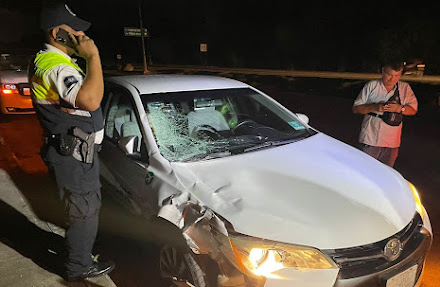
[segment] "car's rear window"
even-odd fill
[[[26,70],[29,62],[30,56],[26,55],[19,55],[1,54],[0,57],[0,70]]]

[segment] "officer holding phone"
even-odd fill
[[[91,23],[77,17],[67,5],[60,3],[43,7],[40,18],[46,41],[44,49],[37,53],[29,68],[29,80],[32,91],[32,99],[39,120],[44,132],[44,144],[41,151],[41,155],[58,186],[60,201],[65,211],[66,223],[65,241],[66,245],[65,278],[69,281],[80,281],[86,278],[104,275],[112,271],[114,267],[113,262],[99,262],[91,256],[98,229],[98,216],[101,205],[101,186],[99,178],[99,162],[97,154],[103,135],[103,119],[100,107],[104,89],[100,56],[96,44],[83,32],[88,29]],[[85,59],[87,64],[86,72],[81,69],[71,57],[74,54]]]

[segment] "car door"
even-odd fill
[[[143,215],[148,218],[152,215],[157,213],[158,209],[157,204],[157,194],[152,188],[153,174],[147,170],[148,165],[147,150],[145,143],[143,140],[144,134],[140,124],[139,115],[130,92],[121,87],[115,86],[106,87],[105,96],[104,119],[105,117],[104,138],[101,150],[99,154],[101,165],[101,176],[104,188],[111,192],[121,203],[129,208],[132,212]],[[121,142],[131,137],[136,144],[132,154],[127,154],[121,147]]]

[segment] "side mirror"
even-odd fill
[[[132,155],[136,153],[138,145],[138,137],[136,136],[128,136],[122,138],[118,141],[118,145],[126,155]]]
[[[295,113],[295,114],[303,123],[308,124],[309,122],[309,117],[307,115],[300,113]]]
[[[118,145],[125,154],[130,158],[144,162],[148,164],[149,164],[149,157],[147,153],[145,153],[137,152],[139,143],[139,140],[138,136],[128,136],[122,138],[118,141]]]

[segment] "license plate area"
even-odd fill
[[[417,273],[418,265],[415,265],[411,267],[387,280],[386,287],[414,287],[416,274]]]

